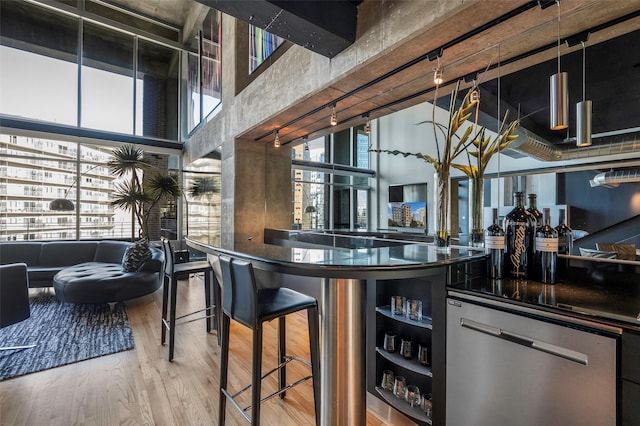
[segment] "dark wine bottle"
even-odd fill
[[[505,233],[502,227],[498,223],[498,209],[493,207],[493,223],[487,228],[485,236],[485,250],[488,255],[488,276],[492,279],[499,279],[503,277],[505,244]]]
[[[565,209],[559,209],[559,225],[555,228],[558,233],[558,254],[572,254],[573,246],[573,234],[571,229],[566,223],[566,213]]]
[[[528,198],[529,202],[527,210],[535,219],[536,223],[535,228],[539,227],[543,225],[543,215],[537,207],[537,194],[528,194]]]
[[[535,220],[531,214],[525,210],[524,201],[524,195],[521,191],[514,194],[514,208],[505,218],[506,243],[505,248],[505,266],[506,274],[514,278],[526,279],[529,276],[532,258],[532,251],[535,228]]]
[[[556,284],[557,275],[558,233],[551,225],[550,218],[550,208],[544,208],[544,224],[537,229],[535,243],[535,263],[537,270],[537,277],[540,282],[547,284]]]

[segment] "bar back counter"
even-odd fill
[[[455,397],[447,387],[452,357],[447,351],[447,314],[451,300],[473,298],[475,303],[492,310],[519,312],[526,308],[525,322],[543,319],[562,326],[594,328],[611,339],[614,350],[612,377],[614,394],[602,397],[608,407],[613,407],[612,424],[638,424],[639,410],[630,402],[640,397],[640,269],[637,262],[616,262],[598,266],[572,256],[561,259],[563,266],[562,276],[576,278],[553,286],[547,286],[531,281],[489,280],[485,277],[486,259],[484,252],[465,247],[452,247],[449,253],[441,253],[417,236],[407,239],[391,234],[360,234],[354,235],[278,230],[265,230],[265,242],[238,241],[232,249],[216,247],[204,240],[187,238],[187,245],[210,255],[225,254],[251,261],[267,282],[285,285],[316,297],[320,303],[321,345],[321,425],[364,425],[366,421],[365,390],[391,405],[419,424],[452,425],[447,416]],[[383,385],[382,380],[385,371],[404,377],[407,385],[417,386],[423,396],[431,393],[432,409],[428,413],[421,406],[413,406],[393,394],[393,389]],[[421,306],[421,311],[397,312],[391,304],[397,300],[404,302],[399,308]],[[463,339],[461,349],[473,355],[477,348]],[[472,371],[483,377],[481,357]],[[473,424],[485,424],[480,411]],[[471,406],[475,401],[454,401]],[[395,349],[388,346],[395,335]],[[469,376],[462,379],[472,382],[477,378]],[[499,386],[527,386],[503,383]],[[596,407],[600,401],[589,401]],[[549,386],[555,386],[551,376]]]

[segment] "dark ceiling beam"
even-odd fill
[[[357,18],[357,2],[343,0],[331,1],[299,1],[253,0],[242,1],[232,0],[196,0],[199,2],[224,13],[263,29],[328,58],[332,58],[355,42]]]

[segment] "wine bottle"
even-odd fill
[[[528,194],[529,204],[527,210],[530,214],[532,214],[536,221],[535,228],[539,227],[543,225],[543,217],[542,213],[538,210],[537,205],[537,194]]]
[[[535,229],[535,220],[531,214],[525,210],[524,201],[524,195],[521,191],[514,194],[514,208],[505,218],[506,243],[505,248],[505,268],[507,275],[516,278],[524,279],[529,276],[532,258],[532,248]]]
[[[505,244],[505,233],[502,227],[498,223],[498,209],[493,207],[493,223],[487,228],[485,236],[485,250],[488,255],[488,276],[492,279],[499,279],[503,277]]]
[[[539,281],[546,284],[555,284],[557,276],[556,270],[557,266],[558,242],[558,232],[550,225],[550,208],[544,208],[544,224],[537,229],[536,233],[535,252],[537,275]]]
[[[559,225],[555,228],[558,233],[558,254],[572,254],[573,244],[573,234],[571,229],[566,223],[566,213],[565,209],[559,209]]]

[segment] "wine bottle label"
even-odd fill
[[[505,248],[505,237],[503,236],[485,236],[485,248],[487,249],[491,249],[504,250]]]
[[[543,252],[558,252],[558,238],[550,238],[536,237],[535,242],[535,250]]]
[[[527,250],[526,242],[527,228],[525,223],[517,223],[509,225],[513,227],[513,233],[510,242],[512,252],[508,254],[511,263],[510,272],[513,277],[526,277],[527,271],[527,260],[526,256]]]

